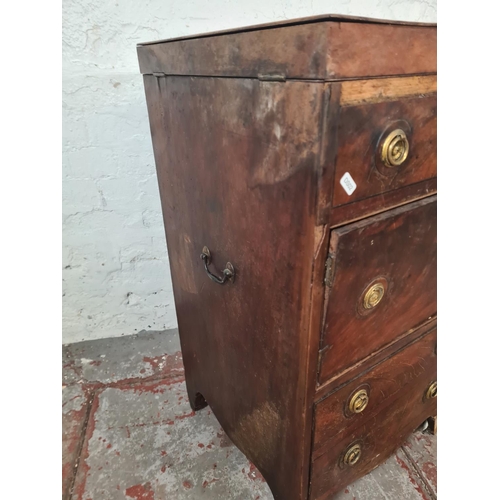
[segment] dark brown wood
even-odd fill
[[[328,220],[331,227],[336,227],[359,220],[366,217],[378,214],[390,208],[395,207],[436,194],[437,190],[437,179],[433,178],[416,184],[412,184],[399,189],[344,205],[331,210]]]
[[[199,393],[207,401],[230,438],[262,472],[276,498],[292,500],[304,497],[303,471],[309,467],[306,446],[310,446],[310,432],[305,425],[307,385],[306,373],[309,333],[310,286],[314,255],[315,183],[314,175],[320,123],[317,117],[322,103],[322,87],[311,83],[269,83],[256,80],[164,77],[145,76],[145,83],[163,211],[188,393],[194,408],[199,406]],[[222,270],[229,260],[237,270],[234,282],[221,286],[206,277],[200,255],[205,244],[213,255],[212,268]]]
[[[321,162],[322,170],[319,175],[317,224],[328,223],[334,226],[380,212],[390,207],[433,194],[436,190],[436,109],[435,105],[437,80],[435,74],[423,77],[383,78],[368,80],[356,80],[325,84],[329,103],[323,113],[324,127]],[[392,130],[402,125],[407,129],[410,142],[410,153],[406,162],[399,167],[388,169],[380,159],[380,139],[387,130]],[[357,184],[356,190],[349,196],[339,182],[347,171]],[[425,111],[419,110],[421,104]]]
[[[354,22],[362,24],[364,23],[371,24],[383,24],[409,26],[418,26],[436,28],[436,23],[411,22],[395,20],[370,18],[365,17],[334,14],[321,14],[321,15],[290,19],[241,27],[196,34],[166,39],[140,43],[139,46],[157,44],[182,40],[207,38],[221,35],[234,34],[252,31],[259,31],[281,27],[288,27],[301,24],[317,23],[324,21]]]
[[[211,76],[258,78],[280,77],[290,79],[309,79],[338,80],[381,76],[436,73],[436,26],[411,26],[376,23],[339,22],[327,19],[314,22],[294,24],[263,29],[255,29],[217,35],[205,36],[202,40],[190,38],[159,43],[138,45],[138,51],[141,74],[163,73],[168,75]]]
[[[367,473],[385,461],[411,433],[417,428],[430,416],[436,412],[437,399],[426,399],[425,394],[428,384],[432,381],[422,376],[412,384],[408,384],[407,389],[401,393],[401,397],[392,403],[383,407],[379,413],[368,419],[355,428],[350,427],[346,429],[338,439],[334,439],[331,444],[322,455],[312,462],[311,475],[311,500],[326,500],[359,477]],[[341,458],[347,449],[354,443],[359,443],[361,447],[361,456],[358,463],[352,466],[341,467]]]
[[[436,27],[402,26],[379,24],[370,24],[348,23],[341,22],[328,24],[328,48],[326,56],[326,80],[342,80],[348,78],[363,78],[371,76],[385,76],[435,73],[437,69],[436,48],[437,32]]]
[[[329,253],[334,257],[332,286],[328,293],[328,300],[322,342],[321,366],[318,383],[323,384],[350,365],[361,360],[372,352],[391,342],[399,334],[417,326],[436,314],[436,197],[430,197],[334,230],[332,234]],[[364,311],[362,307],[363,295],[368,285],[379,278],[387,281],[385,294],[381,302],[372,310]]]
[[[333,83],[324,83],[324,97],[325,103],[321,119],[323,126],[319,159],[318,170],[317,224],[326,224],[331,214],[331,210],[334,184],[335,163],[337,151],[337,137],[338,117],[341,86]]]
[[[437,435],[437,416],[433,416],[429,418],[429,421],[430,431],[433,435]]]
[[[436,323],[435,292],[435,177],[435,27],[327,16],[138,46],[138,53],[145,86],[188,393],[193,410],[209,404],[227,434],[263,474],[276,500],[308,500],[325,497],[380,463],[405,437],[414,422],[435,414],[432,401],[423,408],[413,400],[434,358],[420,347]],[[373,169],[374,141],[386,125],[403,120],[407,121],[412,154],[391,179],[379,179]],[[339,399],[362,379],[373,386],[372,407],[363,417],[343,421],[338,412]],[[389,282],[388,293],[373,312],[361,317],[355,307],[364,288],[381,273]],[[351,438],[368,443],[360,467],[337,471],[338,456]],[[339,177],[347,166],[359,185],[351,197],[339,195]],[[230,261],[235,274],[221,286],[206,273],[220,277]],[[211,258],[206,272],[200,254],[207,245]],[[424,360],[416,367],[415,349]]]
[[[311,430],[313,427],[313,403],[315,396],[319,347],[324,299],[324,287],[323,283],[324,271],[324,264],[326,260],[329,245],[330,229],[325,225],[323,226],[316,226],[315,233],[314,261],[310,291],[311,293],[310,299],[311,305],[309,313],[310,317],[308,348],[306,366],[304,371],[306,375],[306,385],[307,389],[305,415],[306,436],[304,444],[304,450],[305,456],[310,457],[312,452],[312,439]],[[310,464],[308,462],[302,472],[302,477],[303,485],[309,485]],[[308,488],[304,487],[304,498],[307,498]]]
[[[360,426],[387,405],[392,405],[397,398],[412,385],[423,383],[428,385],[436,379],[436,329],[395,354],[386,361],[377,365],[366,374],[356,377],[347,384],[338,388],[335,392],[316,404],[315,409],[314,458],[323,454],[331,446],[330,441],[345,429],[354,426]],[[367,407],[360,413],[353,413],[349,411],[349,404],[350,398],[359,388],[367,391],[369,398]]]
[[[336,165],[333,198],[333,205],[337,206],[363,199],[435,177],[437,173],[436,164],[436,96],[401,99],[393,101],[341,107],[339,116]],[[379,142],[385,131],[402,127],[401,122],[406,122],[411,132],[407,133],[410,145],[408,158],[401,166],[388,168],[380,161]],[[351,175],[358,187],[350,196],[340,184],[340,179],[347,172]]]
[[[317,387],[314,398],[316,402],[321,400],[349,381],[358,376],[366,373],[376,365],[386,360],[406,346],[422,336],[434,328],[435,328],[438,319],[435,317],[419,326],[400,335],[393,341],[382,348],[373,352],[368,356],[359,362],[352,364],[345,370],[336,375],[323,385]]]

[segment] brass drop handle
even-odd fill
[[[217,283],[222,285],[228,281],[234,280],[235,272],[233,265],[229,261],[226,265],[226,268],[222,272],[223,276],[219,277],[211,272],[208,267],[211,262],[211,255],[210,251],[208,247],[204,246],[200,257],[204,263],[205,272],[211,280]]]
[[[361,446],[358,444],[356,444],[352,446],[348,448],[348,449],[345,453],[342,460],[344,465],[351,466],[353,466],[360,460],[361,456]]]
[[[431,383],[426,392],[426,398],[428,399],[432,399],[437,397],[437,381],[435,381]]]
[[[396,129],[387,135],[382,145],[381,152],[381,158],[386,167],[393,167],[401,165],[407,158],[409,153],[409,142],[405,132],[401,129]]]
[[[349,409],[351,413],[359,414],[365,410],[368,404],[369,400],[368,392],[364,389],[359,389],[361,390],[356,391],[354,395],[351,398],[349,404]]]

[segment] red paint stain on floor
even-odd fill
[[[63,448],[62,474],[63,494],[69,487],[74,471],[74,462],[78,455],[76,455],[80,441],[80,435],[87,410],[86,402],[80,410],[72,410],[64,413],[62,418],[63,426],[63,434],[62,438]]]
[[[81,378],[82,376],[82,367],[77,365],[76,364],[75,359],[71,359],[71,360],[63,365],[63,370],[71,370],[74,374],[76,377]]]
[[[195,416],[195,412],[193,411],[190,412],[190,413],[182,415],[175,416],[176,421],[177,420],[182,420],[191,417]]]
[[[125,490],[125,493],[127,497],[137,500],[154,500],[154,492],[151,487],[151,483],[147,482],[148,483],[135,485]]]
[[[158,390],[158,385],[168,386],[177,383],[183,382],[184,378],[183,371],[173,370],[172,372],[159,374],[163,377],[160,381],[160,384],[158,384],[158,374],[154,372],[152,376],[142,377],[125,378],[117,381],[105,383],[97,381],[82,382],[82,389],[87,392],[96,391],[108,388],[114,388],[126,390],[132,389],[136,392],[140,393],[144,392],[163,393],[163,389]],[[152,383],[156,387],[149,388]],[[157,392],[152,391],[157,390]]]
[[[180,351],[173,354],[167,354],[155,357],[144,357],[143,360],[144,362],[149,364],[156,375],[160,374],[165,375],[171,375],[177,373],[182,373],[184,369],[182,355]]]
[[[167,378],[163,378],[159,380],[153,381],[146,379],[141,380],[138,382],[131,383],[126,386],[122,386],[120,382],[117,387],[124,390],[133,390],[133,392],[141,394],[144,393],[160,394],[164,394],[169,386],[180,383],[184,381],[184,376],[172,376]],[[114,387],[111,383],[108,387]],[[164,403],[168,403],[168,398]]]
[[[437,484],[437,471],[436,464],[431,462],[425,462],[422,467],[422,471],[426,477],[435,488]]]
[[[421,498],[425,500],[429,499],[418,482],[414,479],[412,471],[410,469],[406,463],[396,454],[395,457],[400,467],[406,471],[409,479],[414,487],[421,497]]]
[[[166,389],[169,384],[164,380],[160,380],[159,382],[155,383],[141,383],[133,386],[134,392],[138,393],[142,393],[163,394],[166,390]]]
[[[79,465],[79,471],[80,481],[76,481],[73,492],[72,499],[77,500],[82,500],[84,497],[87,477],[90,470],[87,461],[90,455],[89,450],[89,442],[95,432],[96,422],[95,416],[99,407],[99,398],[96,394],[92,402],[92,407],[87,426],[85,442],[84,448],[83,448]]]
[[[251,480],[256,481],[258,480],[265,483],[265,479],[264,478],[255,466],[251,463],[250,464],[250,469],[248,475],[248,476]]]
[[[219,432],[218,431],[217,436],[220,440],[219,445],[221,448],[225,448],[233,446],[232,445],[232,443],[228,437],[224,432]]]
[[[214,478],[209,481],[205,480],[202,485],[203,488],[205,488],[210,485],[220,480],[218,479],[220,478]]]

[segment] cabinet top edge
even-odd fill
[[[325,14],[321,15],[285,20],[282,20],[274,22],[247,26],[197,34],[145,42],[138,43],[136,47],[174,42],[178,41],[200,39],[223,35],[235,34],[292,26],[315,23],[328,22],[339,22],[365,24],[380,24],[410,26],[432,28],[437,28],[437,23],[430,23],[414,22],[372,18],[332,14]]]

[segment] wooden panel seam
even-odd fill
[[[302,474],[303,480],[301,483],[303,491],[307,492],[306,498],[309,498],[314,431],[314,395],[316,390],[316,386],[318,373],[317,354],[319,347],[321,328],[319,321],[322,315],[324,288],[322,277],[324,276],[324,268],[323,264],[326,258],[329,241],[329,237],[330,231],[327,225],[316,226],[315,239],[316,239],[313,258],[311,290],[310,293],[308,353],[306,357],[308,365],[306,366],[305,373],[307,378],[306,383],[307,390],[306,399],[306,407],[304,451],[304,457],[307,457],[308,461],[303,460],[304,469]]]
[[[431,332],[436,327],[437,319],[436,315],[413,328],[396,338],[393,342],[374,352],[369,356],[336,375],[317,387],[314,404],[318,403],[357,378],[367,373],[383,362],[390,358]],[[334,385],[329,391],[327,387],[334,384],[336,380],[340,379],[351,371],[355,372],[352,377],[347,377],[340,385]],[[366,363],[366,369],[358,373],[355,370]],[[379,360],[370,365],[370,359],[376,359],[380,356],[382,356]],[[402,344],[394,352],[390,349],[398,344]],[[387,356],[383,356],[384,351],[387,351]],[[407,338],[407,342],[403,341]]]

